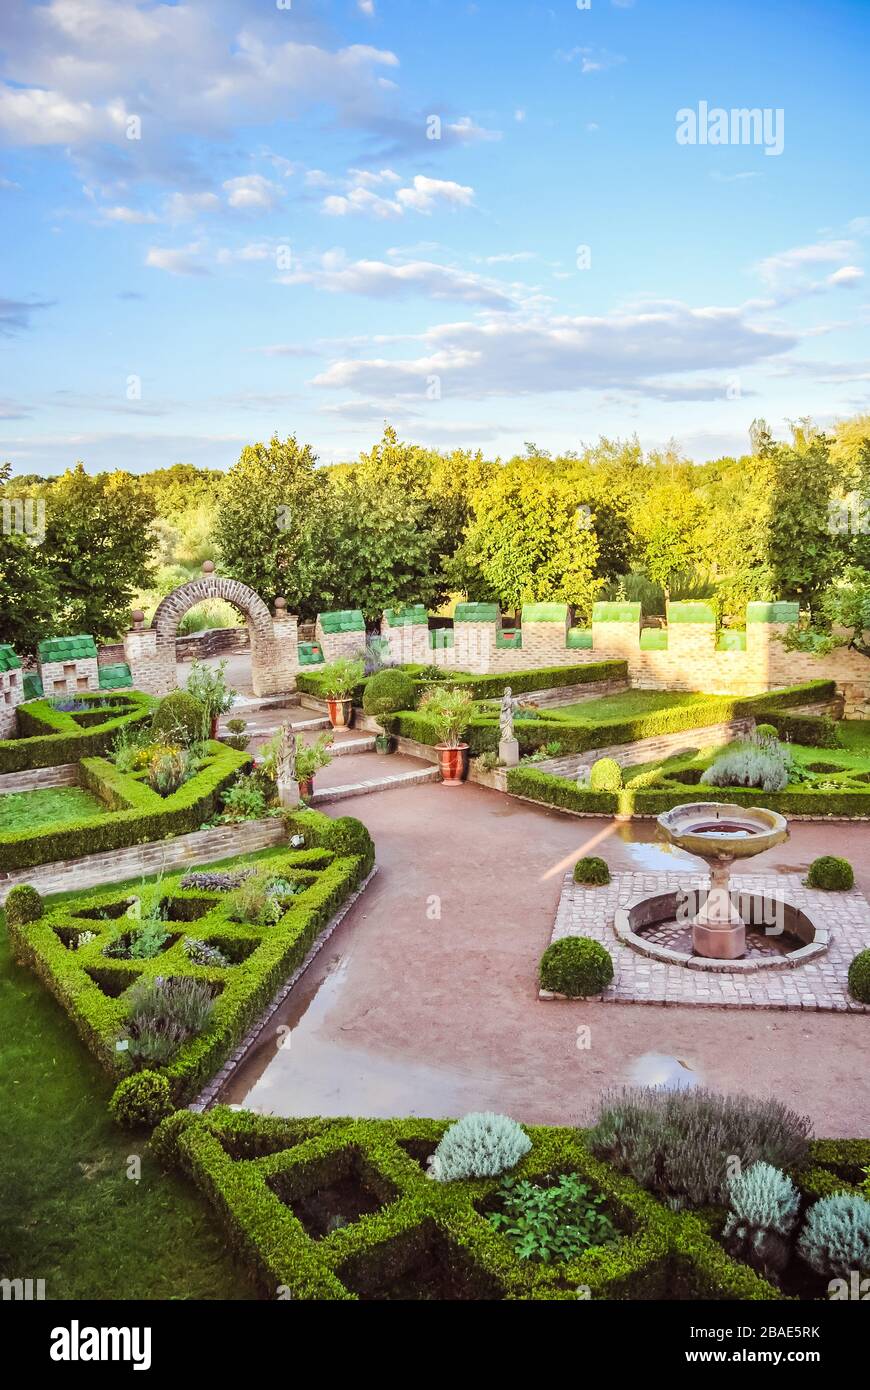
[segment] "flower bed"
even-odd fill
[[[106,809],[99,815],[38,829],[11,831],[0,835],[0,870],[22,869],[196,831],[218,809],[222,792],[233,782],[240,770],[251,762],[249,755],[217,742],[207,743],[208,755],[202,767],[175,792],[163,798],[136,775],[124,773],[104,758],[84,758],[79,765],[80,787],[101,802]]]
[[[746,1267],[730,1259],[694,1215],[672,1212],[632,1181],[590,1155],[577,1130],[528,1126],[532,1149],[513,1172],[517,1177],[543,1179],[555,1173],[578,1173],[604,1200],[621,1237],[612,1245],[593,1247],[575,1260],[549,1264],[519,1258],[509,1239],[486,1219],[500,1186],[498,1178],[441,1183],[428,1180],[424,1165],[449,1123],[416,1119],[342,1121],[273,1119],[219,1107],[200,1117],[180,1112],[156,1130],[153,1144],[164,1162],[187,1173],[210,1201],[225,1226],[231,1246],[253,1269],[265,1296],[331,1300],[400,1298],[625,1299],[702,1298],[725,1299],[777,1299],[780,1293]],[[307,1200],[318,1193],[335,1194],[330,1233],[321,1235],[324,1211],[315,1227]]]
[[[73,763],[90,756],[102,756],[111,751],[119,730],[147,722],[151,716],[155,700],[141,692],[127,691],[108,694],[103,692],[80,692],[66,702],[83,708],[71,711],[58,708],[48,699],[37,700],[19,706],[17,712],[19,738],[0,740],[0,774]]]
[[[292,817],[292,831],[304,835],[305,849],[268,851],[253,863],[286,884],[280,910],[268,923],[231,920],[231,892],[216,886],[182,888],[189,868],[143,886],[109,887],[69,898],[32,923],[7,925],[16,958],[30,966],[69,1014],[82,1039],[109,1072],[119,1077],[135,1070],[129,1049],[115,1047],[123,1039],[131,1002],[130,989],[141,981],[196,979],[209,986],[215,1002],[204,1031],[182,1043],[172,1058],[158,1069],[168,1079],[176,1104],[193,1096],[225,1060],[289,974],[300,964],[321,929],[371,868],[374,850],[364,826],[349,818],[333,821],[313,811]],[[135,959],[118,955],[143,920],[161,924],[166,938],[152,957]],[[185,937],[219,949],[228,965],[195,965],[185,949]],[[251,864],[249,860],[226,861],[222,868]]]

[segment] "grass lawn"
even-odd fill
[[[106,811],[106,807],[94,796],[78,787],[69,787],[0,794],[0,833],[42,829],[92,818]]]
[[[870,772],[870,721],[843,721],[837,726],[843,748],[826,749],[796,744],[788,745],[795,762],[805,767],[825,766],[843,772]],[[629,779],[659,767],[666,773],[679,769],[708,767],[729,744],[697,750],[692,747],[692,732],[687,730],[686,747],[666,759],[625,767],[625,777]],[[832,781],[837,781],[840,772],[832,771],[829,775]]]
[[[252,1299],[254,1292],[225,1251],[219,1228],[194,1190],[176,1177],[164,1174],[145,1150],[144,1139],[114,1127],[106,1107],[113,1085],[85,1049],[62,1011],[30,972],[12,965],[5,928],[0,929],[0,1125],[4,1140],[0,1186],[0,1275],[45,1279],[48,1299]],[[127,1178],[129,1156],[141,1156],[141,1181]]]
[[[547,718],[566,719],[591,725],[642,716],[659,710],[689,706],[706,702],[710,697],[704,693],[628,690],[616,694],[549,708],[543,711]],[[527,697],[531,703],[534,699],[534,692]]]

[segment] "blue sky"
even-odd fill
[[[92,471],[118,466],[139,472],[181,461],[228,468],[246,442],[295,432],[328,461],[352,458],[378,438],[386,419],[405,437],[443,449],[468,445],[505,458],[529,440],[554,450],[636,432],[649,448],[673,440],[697,460],[744,449],[750,420],[763,413],[781,433],[787,419],[810,413],[823,423],[870,408],[870,306],[865,275],[870,232],[866,79],[870,8],[866,0],[721,0],[592,0],[588,6],[500,0],[215,0],[158,5],[149,0],[4,0],[0,20],[0,454],[19,472],[57,473],[80,457]],[[763,143],[678,144],[677,112],[711,108],[781,111],[782,153],[767,154]]]

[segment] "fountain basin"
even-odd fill
[[[807,913],[793,904],[769,894],[730,890],[730,903],[755,939],[769,937],[779,948],[764,955],[753,949],[743,958],[717,958],[660,944],[656,939],[656,929],[665,924],[692,919],[708,898],[710,890],[703,886],[681,890],[671,890],[653,895],[641,894],[622,903],[615,913],[614,927],[617,938],[627,946],[650,959],[695,970],[732,971],[741,974],[772,970],[788,970],[824,954],[829,947],[828,930],[817,928]]]
[[[788,838],[788,828],[786,818],[774,811],[760,807],[746,808],[723,803],[706,803],[700,802],[678,806],[656,817],[667,838],[679,847],[707,859],[722,856],[743,858],[759,854]]]

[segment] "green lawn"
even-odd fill
[[[48,1299],[252,1299],[253,1291],[226,1252],[219,1228],[191,1186],[162,1172],[145,1150],[144,1139],[114,1127],[106,1108],[113,1085],[84,1048],[62,1010],[28,971],[12,965],[5,927],[0,927],[0,1124],[4,1140],[0,1184],[0,1275],[45,1279]],[[141,1156],[141,1181],[127,1178],[129,1156]]]
[[[597,724],[638,717],[661,710],[700,704],[711,698],[704,693],[628,690],[616,694],[549,708],[543,711],[547,718],[567,719],[588,724]],[[528,696],[529,702],[534,702],[534,692]]]
[[[870,772],[870,721],[844,721],[837,725],[842,748],[826,749],[796,744],[788,745],[795,762],[803,766],[826,766],[843,772]],[[686,731],[686,747],[667,759],[626,767],[624,776],[628,779],[660,767],[665,773],[688,768],[707,768],[728,745],[724,744],[699,750],[692,747],[692,731]],[[828,774],[834,783],[838,780],[840,772],[834,771]]]
[[[7,793],[0,795],[0,834],[4,833],[43,829],[92,818],[106,811],[104,804],[89,793],[77,787],[47,789],[16,793]]]

